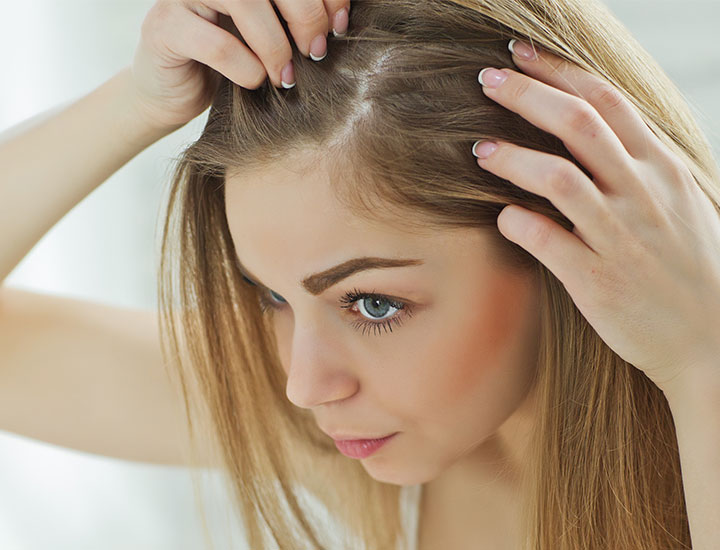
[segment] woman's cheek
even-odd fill
[[[429,346],[418,345],[417,355],[418,360],[429,366],[433,376],[426,379],[427,387],[439,403],[454,399],[459,400],[466,395],[477,396],[478,392],[492,396],[526,379],[527,366],[524,362],[525,355],[523,351],[529,344],[525,328],[529,316],[535,314],[529,293],[531,289],[523,279],[511,278],[499,272],[481,285],[475,285],[476,291],[464,300],[450,305],[447,313],[437,315],[446,321],[436,333],[441,336],[433,340]]]

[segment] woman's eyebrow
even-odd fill
[[[361,257],[349,260],[321,272],[306,277],[301,283],[307,292],[315,296],[321,295],[324,291],[350,276],[359,272],[372,269],[382,269],[421,265],[425,262],[421,259],[401,259],[393,258]],[[251,272],[246,269],[238,259],[239,266],[242,273],[252,282],[264,288],[268,288],[258,281]]]

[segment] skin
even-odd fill
[[[321,430],[380,437],[399,431],[399,435],[362,463],[368,474],[379,481],[401,485],[423,484],[423,524],[438,538],[441,532],[477,542],[491,531],[508,534],[501,518],[512,517],[514,488],[522,464],[523,448],[530,426],[533,398],[531,379],[536,370],[539,321],[538,286],[528,275],[503,268],[491,254],[487,230],[457,229],[421,234],[390,225],[368,222],[347,211],[333,198],[328,172],[316,163],[308,170],[299,157],[258,170],[227,174],[226,212],[237,255],[251,277],[274,292],[269,298],[281,307],[272,314],[283,369],[287,375],[287,398],[298,407],[312,409]],[[353,275],[317,296],[307,293],[299,283],[305,276],[360,256],[420,258],[424,265],[364,271]],[[372,321],[389,310],[386,302],[369,311],[356,304],[353,311],[340,307],[339,298],[352,289],[389,295],[414,303],[412,315],[391,331],[359,331],[352,327],[353,321]],[[488,525],[480,526],[470,512],[489,502]],[[469,510],[466,516],[441,511]]]

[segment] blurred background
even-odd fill
[[[7,550],[71,549],[136,549],[175,550],[207,548],[188,469],[117,460],[71,450],[0,431],[0,548]],[[107,304],[148,309],[156,309],[156,221],[175,156],[202,131],[208,112],[144,151],[81,202],[43,237],[4,283],[9,286],[99,301]],[[2,84],[0,88],[0,132],[60,104],[71,102],[93,90],[132,61],[143,19],[153,0],[1,0],[0,49]],[[720,0],[610,0],[605,2],[681,89],[720,158],[720,48],[715,37],[720,19]],[[239,524],[225,513],[224,496],[213,471],[206,471],[207,489],[204,497],[209,523],[217,549],[238,534]]]

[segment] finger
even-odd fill
[[[193,12],[207,20],[217,25],[219,22],[219,12],[204,5],[200,4],[188,4],[187,7]]]
[[[539,58],[533,61],[524,59],[515,54],[509,43],[508,47],[513,54],[513,61],[524,73],[547,84],[583,99],[594,107],[618,137],[629,154],[637,160],[644,160],[656,155],[658,151],[664,151],[664,145],[643,120],[637,109],[623,94],[620,90],[604,79],[590,73],[576,65],[540,48],[534,48]]]
[[[193,12],[183,9],[177,11],[177,32],[167,38],[168,46],[176,53],[186,58],[196,60],[216,70],[232,81],[243,87],[250,89],[256,89],[262,84],[267,76],[265,69],[255,54],[233,35],[202,17]]]
[[[330,23],[328,32],[333,32],[334,36],[344,36],[347,31],[349,22],[349,16],[350,2],[347,0],[325,0],[325,9],[329,16]]]
[[[330,19],[323,0],[275,0],[275,3],[287,24],[289,29],[300,52],[308,58],[312,52],[315,60],[321,61],[327,53],[327,37],[330,27]]]
[[[282,70],[292,58],[292,49],[284,28],[282,26],[272,6],[267,0],[251,2],[237,2],[225,0],[205,0],[205,4],[214,9],[226,10],[246,44],[253,51],[264,67],[273,85],[277,87],[282,87]]]
[[[607,242],[612,233],[608,231],[609,209],[605,197],[593,182],[574,164],[565,158],[499,141],[497,149],[487,158],[478,158],[478,163],[482,168],[535,194],[546,198],[573,223],[584,243],[597,253],[615,244]]]
[[[637,180],[632,163],[636,161],[628,154],[620,140],[595,109],[585,100],[510,69],[499,71],[508,77],[497,89],[483,85],[483,92],[490,98],[520,115],[534,125],[560,138],[574,157],[593,174],[597,185],[603,190],[621,194],[630,183]],[[490,84],[492,74],[489,70],[483,69],[480,74]]]
[[[543,215],[516,205],[509,205],[502,210],[498,217],[497,224],[502,235],[525,249],[546,266],[564,285],[571,294],[575,296],[575,290],[587,286],[583,280],[597,262],[597,255],[582,242],[579,237],[568,231],[559,224]]]

